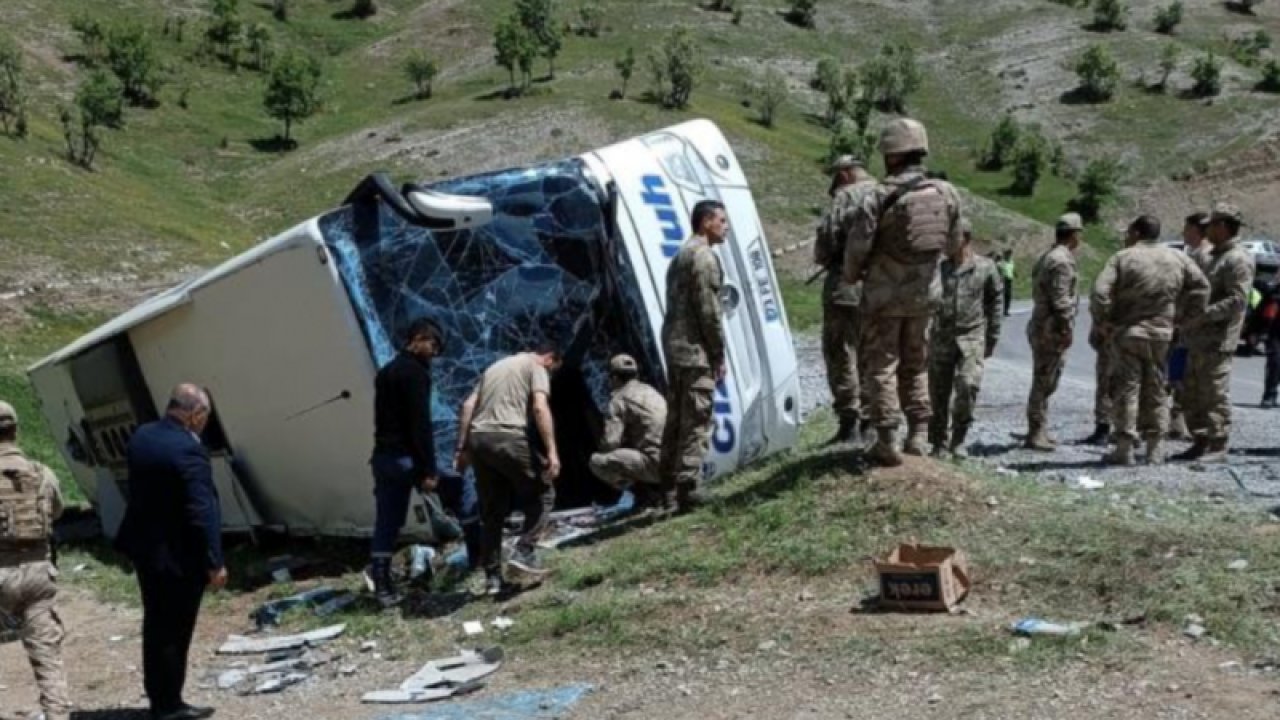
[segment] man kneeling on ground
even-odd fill
[[[661,505],[660,478],[658,471],[667,412],[666,400],[653,387],[638,379],[638,365],[630,355],[621,354],[610,361],[610,379],[613,390],[600,451],[591,456],[590,465],[593,474],[602,481],[620,490],[632,489],[640,505]]]

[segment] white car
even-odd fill
[[[485,368],[500,357],[551,339],[565,354],[565,367],[553,380],[552,399],[563,467],[558,493],[565,505],[590,502],[593,484],[586,462],[598,439],[608,398],[607,366],[611,354],[627,351],[641,362],[644,378],[661,388],[666,384],[660,336],[666,303],[665,276],[670,259],[690,234],[689,213],[697,200],[718,199],[727,207],[732,235],[718,250],[726,277],[724,321],[729,371],[714,399],[715,427],[704,469],[711,478],[795,444],[800,408],[797,360],[765,237],[744,173],[722,133],[709,121],[694,121],[571,158],[420,186],[393,187],[384,175],[369,176],[339,207],[302,223],[199,277],[146,301],[36,364],[29,371],[47,423],[110,536],[117,529],[126,496],[125,448],[133,428],[162,414],[170,387],[181,381],[198,382],[209,389],[215,408],[204,439],[210,449],[226,530],[268,528],[303,535],[368,536],[375,512],[368,463],[372,447],[374,375],[396,353],[396,338],[410,320],[425,313],[443,326],[447,348],[433,364],[437,458],[447,463],[457,435],[457,410]],[[428,517],[417,499],[406,530],[421,535]]]
[[[1264,239],[1250,239],[1240,243],[1241,247],[1251,254],[1254,258],[1258,276],[1275,276],[1280,270],[1280,245],[1272,241]]]

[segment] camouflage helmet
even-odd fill
[[[4,401],[0,401],[0,428],[16,426],[18,423],[18,416],[13,406],[9,403]]]
[[[609,367],[612,374],[619,375],[636,375],[638,372],[638,366],[634,358],[627,354],[617,354],[610,361]]]
[[[927,132],[923,124],[915,120],[907,118],[899,118],[889,123],[880,134],[879,148],[882,155],[889,155],[913,152],[929,153],[929,146]]]
[[[1237,205],[1227,202],[1217,202],[1213,207],[1208,219],[1209,222],[1220,221],[1229,221],[1239,225],[1243,225],[1243,214]]]

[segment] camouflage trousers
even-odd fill
[[[48,720],[66,720],[72,708],[62,657],[62,644],[65,634],[63,626],[55,608],[57,592],[56,578],[57,570],[49,562],[32,562],[13,567],[0,568],[0,610],[23,623],[22,642],[34,673],[39,692],[41,706]]]
[[[1114,370],[1116,363],[1116,352],[1113,342],[1108,341],[1101,343],[1096,349],[1094,416],[1095,425],[1111,424],[1114,413],[1116,379],[1114,375]]]
[[[863,333],[860,346],[860,357],[868,389],[869,419],[877,427],[898,427],[900,412],[912,426],[927,423],[931,416],[928,373],[929,352],[928,335],[931,317],[887,317],[870,315],[863,318]]]
[[[1189,352],[1188,364],[1183,387],[1183,408],[1189,429],[1194,436],[1212,441],[1229,439],[1231,423],[1230,380],[1233,357],[1231,353],[1214,350],[1193,350]]]
[[[1113,360],[1112,383],[1114,410],[1110,423],[1115,434],[1135,441],[1141,436],[1150,439],[1163,438],[1169,427],[1168,394],[1165,369],[1169,343],[1165,341],[1121,337],[1112,342],[1111,355]]]
[[[668,491],[679,488],[694,489],[702,475],[702,466],[706,458],[713,426],[713,397],[715,390],[715,380],[709,368],[671,366],[669,374],[666,398],[668,413],[664,429],[661,454],[658,471],[662,487]]]
[[[929,426],[929,439],[931,444],[945,446],[950,440],[949,424],[956,429],[968,429],[973,421],[975,407],[984,371],[985,337],[980,334],[973,337],[960,337],[947,342],[935,342],[930,346],[929,365],[929,386],[931,405],[934,411]]]
[[[858,347],[860,332],[860,308],[854,305],[825,303],[823,316],[822,349],[828,381],[833,400],[832,408],[840,419],[856,419],[860,417],[862,408],[859,386]]]
[[[602,481],[614,488],[622,490],[637,484],[657,485],[659,481],[656,463],[638,449],[620,448],[612,451],[596,453],[591,456],[589,463],[592,473]]]
[[[1043,426],[1047,423],[1049,399],[1056,392],[1064,368],[1066,351],[1053,341],[1040,341],[1033,337],[1031,343],[1033,362],[1033,378],[1027,406],[1027,418],[1030,425]]]

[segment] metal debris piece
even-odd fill
[[[228,690],[233,688],[245,680],[248,676],[248,672],[243,669],[231,669],[220,674],[217,680],[217,687],[222,690]]]
[[[463,623],[464,633],[469,636],[473,636],[481,634],[484,632],[484,628],[483,623],[476,621],[467,621]]]
[[[501,616],[494,619],[491,623],[492,626],[500,630],[506,630],[510,628],[515,624],[513,620],[507,617]]]
[[[300,634],[270,637],[254,638],[237,635],[231,635],[217,651],[220,654],[260,654],[305,647],[314,647],[340,636],[345,630],[345,624],[339,624]]]
[[[276,693],[304,681],[311,676],[307,673],[295,672],[293,673],[271,673],[263,675],[259,684],[244,694],[248,695]]]
[[[457,656],[430,661],[403,682],[398,689],[370,692],[362,696],[362,701],[368,703],[412,703],[433,702],[476,690],[483,686],[482,679],[494,673],[500,668],[504,655],[502,648],[496,646],[478,652],[466,651]]]

